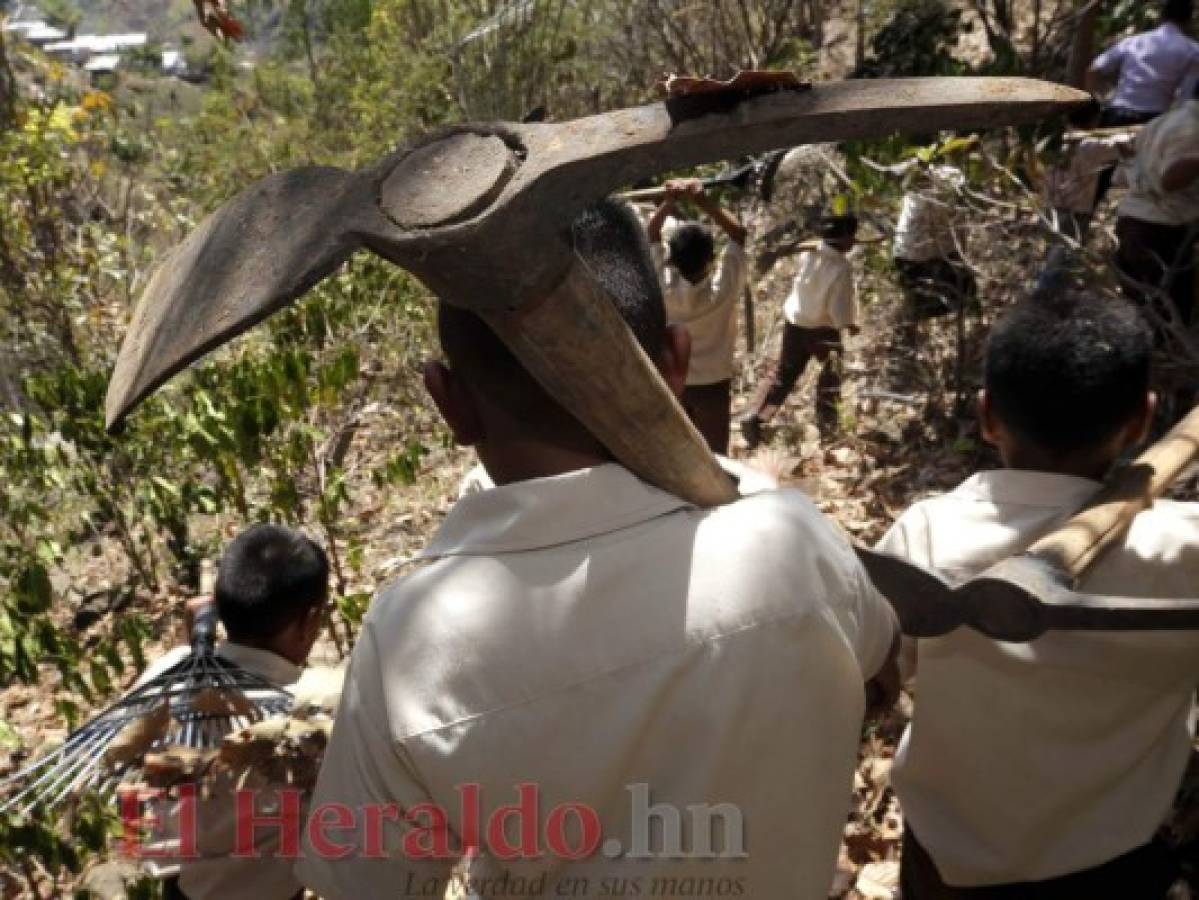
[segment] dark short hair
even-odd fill
[[[1194,13],[1194,5],[1193,0],[1165,0],[1162,4],[1161,18],[1166,21],[1184,24],[1190,22]]]
[[[328,592],[329,565],[325,550],[298,531],[271,524],[258,524],[250,527],[235,538],[226,549],[219,567],[214,592],[218,615],[231,639],[268,640],[327,599]]]
[[[697,282],[715,255],[715,244],[712,235],[701,223],[688,221],[678,225],[668,239],[668,262],[676,268],[688,281]]]
[[[856,237],[859,225],[859,219],[854,214],[846,214],[842,215],[830,215],[822,217],[818,225],[820,237],[827,240],[833,240],[848,237]]]
[[[1082,452],[1111,438],[1140,411],[1149,388],[1152,341],[1150,331],[1139,312],[1125,300],[1100,297],[1069,289],[1054,293],[1040,292],[1016,305],[994,326],[986,346],[985,383],[994,413],[1017,437],[1053,453]]]
[[[572,224],[571,235],[574,251],[611,301],[648,355],[657,356],[665,341],[667,321],[661,287],[643,229],[631,208],[615,200],[605,200],[583,212]],[[472,385],[541,434],[578,421],[555,402],[478,315],[442,301],[438,305],[438,327],[440,343],[452,369],[465,377]]]

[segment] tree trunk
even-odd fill
[[[866,0],[858,0],[856,14],[856,31],[855,58],[855,70],[860,71],[864,65],[866,53]]]
[[[1085,90],[1087,71],[1094,56],[1094,33],[1099,11],[1099,3],[1095,0],[1078,0],[1075,27],[1068,65],[1067,76],[1068,85]]]
[[[0,132],[7,130],[13,123],[15,117],[16,97],[17,90],[15,77],[8,59],[4,38],[4,33],[0,31]]]

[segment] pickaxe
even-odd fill
[[[1122,538],[1135,515],[1152,504],[1199,454],[1199,411],[1198,407],[1162,439],[1129,465],[1116,470],[1101,490],[1065,524],[1035,541],[1026,551],[995,564],[981,574],[955,586],[939,574],[889,554],[863,548],[856,550],[876,587],[886,595],[897,612],[905,635],[930,639],[965,625],[999,641],[1028,642],[1051,630],[1144,630],[1199,629],[1199,600],[1122,598],[1075,592],[1076,584],[1092,563]]]
[[[619,187],[669,170],[806,143],[877,137],[904,131],[983,128],[1033,122],[1091,102],[1088,95],[1062,86],[1023,78],[934,78],[834,82],[757,94],[751,89],[698,94],[556,124],[464,124],[417,140],[359,173],[318,166],[290,171],[260,181],[209,216],[157,269],[136,309],[109,385],[106,421],[114,428],[138,402],[182,368],[304,294],[362,247],[412,272],[443,301],[474,310],[484,317],[534,376],[633,472],[666,490],[705,507],[732,500],[736,491],[618,315],[572,252],[569,226],[580,211]]]

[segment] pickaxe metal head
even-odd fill
[[[1094,561],[1122,538],[1136,514],[1151,504],[1199,455],[1199,407],[1133,463],[1117,471],[1079,513],[1021,553],[997,563],[975,577],[955,585],[936,572],[890,554],[859,547],[857,553],[876,587],[888,598],[897,613],[904,634],[918,638],[938,637],[965,625],[1001,642],[1028,642],[1051,630],[1168,630],[1199,629],[1199,599],[1120,598],[1076,591],[1078,581]]]
[[[1089,95],[1058,85],[1024,79],[951,78],[850,81],[747,97],[740,93],[686,97],[556,124],[466,124],[418,140],[359,173],[323,168],[300,169],[264,179],[214,213],[171,254],[152,278],[130,325],[109,387],[106,414],[112,429],[138,402],[187,364],[304,294],[362,247],[412,272],[444,301],[482,313],[537,379],[623,462],[648,480],[701,504],[731,499],[731,488],[618,318],[596,306],[609,306],[571,253],[570,224],[582,210],[622,185],[672,169],[806,143],[885,136],[897,132],[975,129],[1031,122],[1091,102]]]
[[[874,583],[884,592],[897,612],[904,635],[917,638],[930,638],[945,635],[960,627],[969,627],[993,639],[1008,642],[1029,642],[1052,630],[1154,630],[1199,629],[1199,600],[1125,598],[1088,594],[1074,590],[1074,580],[1050,559],[1026,553],[1003,560],[980,575],[955,585],[934,571],[887,553],[859,547],[857,553]]]

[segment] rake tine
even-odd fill
[[[9,774],[0,780],[0,788],[30,777],[62,755],[69,747],[65,743],[54,750],[30,764]],[[0,804],[0,811],[5,808],[5,804]]]
[[[87,758],[85,753],[103,741],[104,734],[91,737],[89,742],[75,748],[76,752],[64,757],[59,763],[48,767],[39,777],[3,805],[0,809],[6,810],[15,806],[28,797],[32,798],[29,803],[21,812],[26,815],[39,803],[56,790],[63,779],[69,777]]]
[[[60,792],[58,797],[50,804],[53,805],[74,788],[82,777],[103,762],[103,753],[118,729],[113,727],[109,732],[97,735],[93,741],[76,756],[72,760],[70,764],[60,769],[51,783],[42,793],[43,797],[59,789],[66,781],[66,786]]]
[[[94,771],[97,777],[103,777],[103,773],[97,770],[103,759],[101,755],[95,755],[82,766],[76,775],[76,777],[62,788],[54,799],[50,801],[50,806],[56,805],[76,791],[80,786],[86,786],[87,781]]]
[[[29,815],[37,806],[54,807],[73,794],[91,789],[104,797],[112,793],[118,779],[132,768],[129,763],[110,771],[103,765],[108,748],[127,724],[151,714],[166,702],[171,718],[167,732],[152,743],[152,749],[175,744],[196,749],[218,748],[225,736],[242,727],[290,710],[293,700],[291,693],[215,654],[210,646],[194,646],[191,655],[138,687],[100,713],[95,719],[69,734],[62,745],[35,762],[0,780],[0,788],[32,778],[18,793],[0,803],[0,812],[16,808]],[[202,691],[212,688],[240,694],[249,701],[249,713],[204,713],[193,708],[194,698]]]

